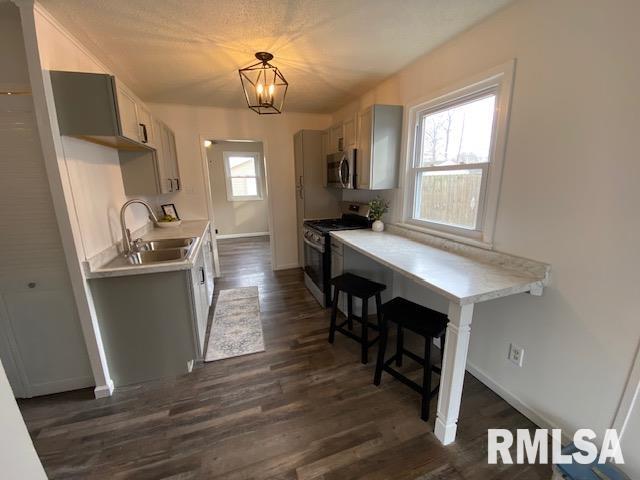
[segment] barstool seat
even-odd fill
[[[382,306],[383,316],[380,326],[380,342],[374,378],[374,384],[379,386],[383,370],[422,395],[421,418],[426,422],[429,417],[430,399],[438,394],[439,386],[432,390],[431,385],[432,372],[441,373],[441,368],[431,365],[431,345],[434,338],[441,338],[441,362],[443,357],[446,328],[448,320],[446,315],[400,297],[396,297]],[[395,362],[396,366],[401,366],[404,355],[423,366],[423,380],[421,385],[408,378],[390,365]],[[422,357],[404,348],[403,332],[405,328],[424,338],[424,356]],[[397,340],[396,353],[390,358],[385,360],[385,354],[388,336],[388,322],[394,322],[397,326]]]
[[[359,298],[369,298],[385,290],[386,289],[386,285],[375,282],[351,273],[345,273],[336,277],[331,280],[332,285],[341,291]]]
[[[385,318],[398,324],[402,324],[402,327],[424,337],[438,338],[444,334],[448,321],[447,315],[415,303],[400,297],[396,297],[383,305],[383,311]]]
[[[350,338],[355,340],[361,344],[361,360],[364,365],[368,362],[368,348],[381,338],[378,334],[372,341],[368,337],[368,327],[378,331],[382,316],[381,292],[385,290],[387,286],[350,273],[345,273],[332,279],[331,283],[334,287],[330,329],[329,334],[329,343],[334,343],[336,331],[341,333]],[[347,293],[347,319],[343,322],[337,325],[337,316],[339,296],[340,292]],[[375,297],[378,320],[378,325],[368,321],[368,302],[371,297]],[[362,300],[362,313],[360,317],[355,316],[352,311],[353,307],[353,296]],[[361,324],[361,335],[359,336],[352,332],[354,320]]]

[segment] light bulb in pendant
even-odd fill
[[[262,99],[264,90],[264,85],[260,83],[256,86],[257,100],[258,98],[258,104],[262,104],[263,103]]]

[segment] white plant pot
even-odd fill
[[[384,229],[384,224],[382,221],[378,220],[377,220],[373,222],[372,226],[372,230],[376,232],[382,232]]]

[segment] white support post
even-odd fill
[[[452,443],[455,439],[465,373],[468,348],[474,304],[460,305],[450,301],[448,313],[449,321],[446,332],[446,338],[437,409],[437,416],[435,424],[435,436],[445,445]]]

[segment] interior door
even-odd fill
[[[304,168],[303,145],[303,136],[304,132],[300,131],[294,137],[294,164],[296,188],[296,222],[298,238],[298,260],[299,266],[304,267],[304,254],[302,228],[304,217]]]
[[[22,373],[24,377],[25,396],[37,396],[85,387],[92,384],[93,379],[89,365],[85,346],[69,285],[65,285],[70,291],[39,288],[17,290],[3,293],[2,299],[8,315],[7,324],[0,326],[13,334],[12,337]]]

